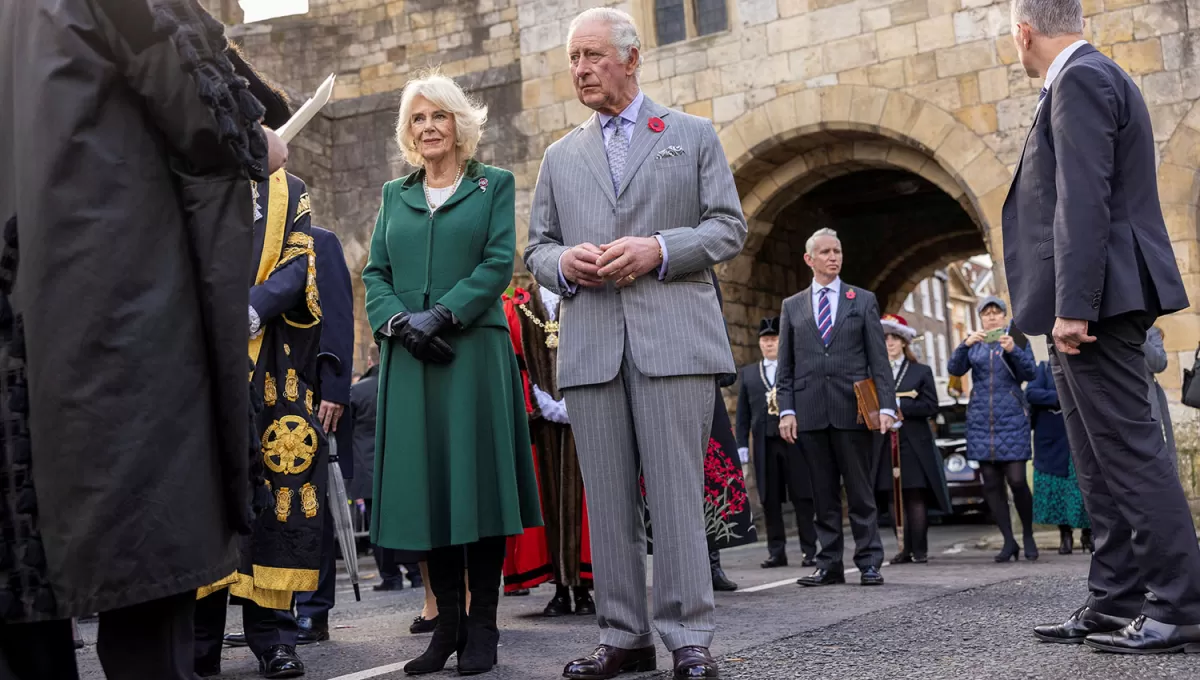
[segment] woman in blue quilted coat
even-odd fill
[[[960,377],[971,371],[971,391],[967,414],[967,457],[979,463],[983,478],[985,498],[1005,541],[1004,547],[994,559],[998,562],[1018,559],[1020,549],[1013,536],[1006,484],[1011,490],[1016,508],[1023,525],[1026,559],[1037,560],[1038,552],[1033,536],[1033,501],[1026,475],[1026,465],[1031,456],[1029,408],[1021,384],[1035,378],[1035,361],[1027,339],[1016,340],[1007,332],[1007,306],[1000,298],[989,297],[981,301],[978,308],[982,329],[973,333],[953,352],[948,363],[948,373]]]

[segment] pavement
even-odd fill
[[[737,593],[717,593],[718,634],[711,651],[722,660],[722,677],[728,680],[769,680],[789,678],[982,678],[995,679],[1138,678],[1144,680],[1200,677],[1200,655],[1135,657],[1106,655],[1080,647],[1038,643],[1029,632],[1034,624],[1062,620],[1084,600],[1088,555],[1060,556],[1045,542],[1040,560],[996,565],[989,539],[995,529],[978,523],[931,527],[930,564],[885,566],[885,587],[859,587],[856,574],[847,574],[850,585],[808,589],[795,585],[795,579],[812,571],[798,566],[800,553],[792,544],[792,567],[768,570],[758,568],[766,552],[762,543],[722,552],[726,573],[742,587]],[[369,557],[359,567],[365,582],[362,602],[354,602],[346,575],[342,573],[329,642],[299,648],[311,680],[403,679],[402,664],[422,652],[429,636],[411,636],[406,629],[421,608],[421,591],[374,593],[369,586],[377,580]],[[527,597],[502,597],[500,664],[484,678],[491,680],[534,680],[559,678],[565,661],[590,652],[598,636],[592,618],[546,619],[538,615],[554,591],[545,585]],[[256,663],[246,648],[225,648],[222,679],[245,680],[258,677]],[[87,621],[79,626],[88,646],[78,653],[83,680],[104,679],[94,649],[96,623]],[[670,654],[659,645],[658,673],[622,675],[622,680],[662,680],[670,677]],[[237,629],[241,613],[235,608],[229,614],[230,632]],[[887,555],[895,554],[895,543],[885,529]],[[452,659],[447,671],[429,677],[455,677]]]

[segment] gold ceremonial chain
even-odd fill
[[[777,386],[768,382],[765,371],[765,363],[760,361],[759,364],[760,376],[764,385],[768,387],[767,396],[768,414],[772,416],[778,416],[780,412],[777,399]]]
[[[523,304],[517,306],[532,322],[548,334],[544,344],[551,349],[556,349],[559,345],[559,340],[558,336],[559,330],[559,323],[556,321],[550,321],[542,322]]]

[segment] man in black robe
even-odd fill
[[[350,400],[354,342],[354,322],[352,282],[340,242],[335,234],[315,225],[312,230],[317,259],[317,282],[323,317],[321,325],[319,367],[319,386],[320,402],[318,417],[327,438],[336,440],[339,466],[344,479],[352,479],[354,474],[353,435],[352,415],[346,407]],[[297,612],[300,631],[298,642],[302,645],[329,639],[328,625],[329,613],[335,605],[336,581],[336,545],[331,506],[327,504],[321,542],[321,561],[319,582],[316,591],[297,594]]]
[[[739,396],[736,419],[736,434],[740,456],[743,462],[747,461],[751,442],[754,449],[753,461],[759,496],[763,506],[768,538],[768,557],[760,566],[765,569],[787,566],[786,535],[783,510],[785,501],[790,500],[795,511],[798,539],[803,555],[801,566],[814,566],[817,547],[813,494],[806,464],[798,444],[789,444],[780,437],[777,384],[779,317],[764,318],[760,323],[759,342],[764,359],[741,368]]]
[[[246,343],[245,253],[250,252],[251,179],[262,180],[287,157],[285,146],[259,125],[262,108],[230,66],[222,26],[191,0],[25,0],[0,3],[0,215],[4,230],[0,272],[0,583],[0,678],[76,678],[69,618],[100,612],[97,652],[109,680],[192,680],[191,622],[196,589],[231,573],[238,564],[237,533],[252,526]]]

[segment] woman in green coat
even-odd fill
[[[436,673],[457,650],[459,673],[468,674],[489,671],[496,662],[496,617],[506,538],[542,523],[519,371],[509,338],[500,298],[511,279],[515,254],[514,178],[510,172],[472,161],[487,109],[474,106],[452,80],[436,75],[408,83],[402,96],[396,138],[415,174],[386,183],[364,275],[368,319],[381,349],[372,541],[386,548],[428,551],[429,581],[438,605],[437,626],[427,652],[405,665],[407,674]],[[471,600],[469,616],[465,608],[468,582]]]

